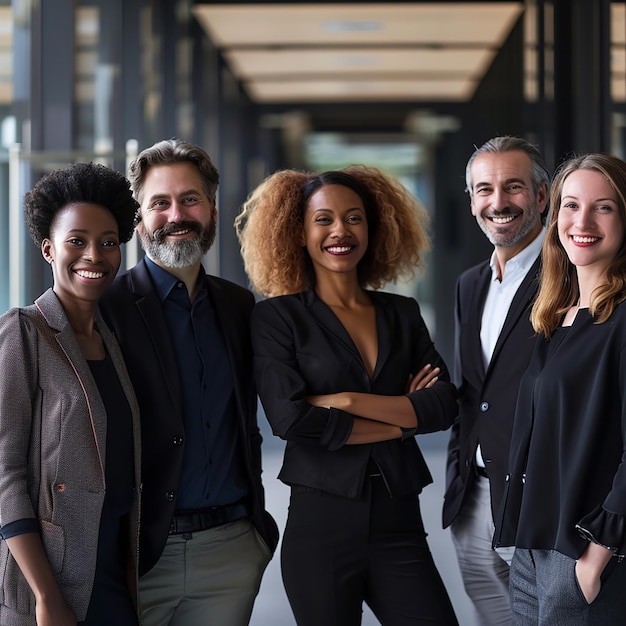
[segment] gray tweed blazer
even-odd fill
[[[79,621],[85,619],[94,579],[100,517],[105,494],[106,412],[88,364],[81,352],[62,305],[52,290],[48,290],[29,307],[12,309],[0,317],[0,525],[28,518],[38,518],[44,546],[64,597]],[[4,541],[0,539],[0,625],[35,626],[34,596]],[[140,483],[140,442],[138,405],[117,343],[99,315],[95,323],[114,365],[132,411],[134,436],[136,502],[131,527],[136,572]]]

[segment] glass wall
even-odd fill
[[[21,209],[23,194],[42,173],[76,160],[98,158],[125,172],[127,156],[162,138],[177,136],[204,145],[221,172],[219,239],[208,261],[211,271],[244,282],[232,225],[235,213],[259,175],[280,167],[301,167],[303,154],[295,155],[274,139],[275,133],[262,129],[260,120],[287,113],[284,108],[253,104],[230,72],[216,47],[193,16],[194,0],[0,0],[0,311],[29,302],[50,283],[49,271],[24,231]],[[448,207],[440,207],[437,197],[447,193],[450,175],[461,175],[469,146],[500,132],[520,133],[539,144],[553,166],[566,151],[585,151],[598,148],[626,156],[626,6],[624,2],[569,0],[523,0],[524,13],[505,46],[483,78],[473,101],[453,109],[441,103],[430,103],[438,116],[453,115],[463,128],[446,130],[443,144],[425,146],[428,168],[438,174],[412,172],[408,181],[429,208],[437,206],[436,222],[446,221],[440,250],[451,258],[445,244],[465,246],[464,231],[458,230],[456,212],[464,198],[450,198]],[[400,149],[382,145],[386,153],[417,147],[411,138]],[[139,253],[131,245],[126,261],[131,264]],[[307,103],[289,110],[307,112]],[[11,145],[13,149],[14,167],[9,166]],[[263,136],[272,137],[263,146]]]
[[[191,0],[158,1],[154,0],[0,0],[0,313],[12,306],[28,304],[52,282],[49,269],[25,232],[22,211],[24,194],[42,174],[79,160],[96,160],[124,172],[135,151],[161,139],[176,136],[205,146],[220,168],[220,133],[225,131],[216,119],[220,114],[222,68],[217,55],[193,17]],[[124,264],[133,265],[140,253],[135,242],[126,246]],[[245,192],[245,187],[236,177],[231,184]],[[216,257],[210,260],[217,273],[221,259]]]

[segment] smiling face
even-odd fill
[[[90,203],[72,203],[63,208],[55,215],[50,228],[50,237],[43,240],[41,247],[44,258],[51,264],[54,281],[54,290],[66,309],[70,310],[79,302],[90,302],[96,304],[117,273],[121,262],[121,255],[117,221],[111,212],[101,205]]]
[[[217,211],[205,192],[199,172],[192,163],[184,162],[171,165],[153,166],[146,174],[142,192],[141,205],[141,220],[136,229],[146,254],[156,263],[165,269],[189,267],[200,263],[201,258],[210,248],[215,238],[217,218]]]
[[[580,169],[573,172],[565,179],[562,189],[557,224],[559,239],[566,252],[571,263],[579,270],[584,267],[587,272],[592,271],[595,276],[601,277],[623,247],[625,228],[617,194],[605,177],[598,171],[587,169]]]
[[[541,214],[545,209],[547,201],[547,189],[544,184],[536,194],[532,186],[530,157],[522,151],[508,151],[495,153],[480,153],[471,164],[471,210],[480,227],[494,246],[509,249],[507,255],[510,259],[534,240],[541,230]]]
[[[352,273],[357,277],[357,267],[366,252],[368,244],[368,228],[366,214],[362,200],[354,191],[342,185],[332,184],[322,187],[310,197],[305,212],[301,245],[305,246],[312,261],[317,280],[326,273]]]

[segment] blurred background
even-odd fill
[[[430,214],[433,245],[425,271],[411,282],[390,287],[417,298],[439,350],[449,365],[452,360],[454,282],[462,270],[487,257],[491,248],[473,220],[464,188],[465,163],[475,147],[494,135],[519,135],[540,146],[551,169],[572,152],[602,151],[624,156],[626,138],[626,3],[606,0],[567,0],[390,2],[213,2],[190,0],[0,0],[0,312],[29,303],[52,283],[50,271],[26,233],[22,212],[23,195],[43,173],[76,161],[97,160],[123,171],[136,152],[163,138],[178,137],[205,147],[221,173],[218,238],[205,263],[210,272],[246,285],[232,222],[249,191],[271,172],[281,168],[324,170],[356,162],[378,167],[397,177],[421,200]],[[439,529],[446,433],[420,440],[436,482],[424,491],[422,502],[433,551],[464,626],[473,626],[448,535]],[[254,615],[255,626],[291,624],[276,559],[270,565]],[[279,521],[286,515],[287,489],[276,480],[283,446],[267,431],[265,439],[265,478],[270,508]],[[125,247],[124,264],[131,267],[142,254],[135,240]]]

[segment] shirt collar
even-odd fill
[[[168,297],[173,288],[177,286],[181,282],[180,279],[175,276],[158,265],[148,257],[145,255],[145,262],[155,287],[157,293],[161,302],[164,302]]]
[[[507,261],[503,275],[507,276],[506,268],[509,264],[516,265],[525,272],[527,272],[540,254],[543,242],[547,231],[543,226],[536,238],[516,255]],[[490,261],[490,265],[492,272],[492,280],[498,280],[496,262],[496,253],[494,248]]]

